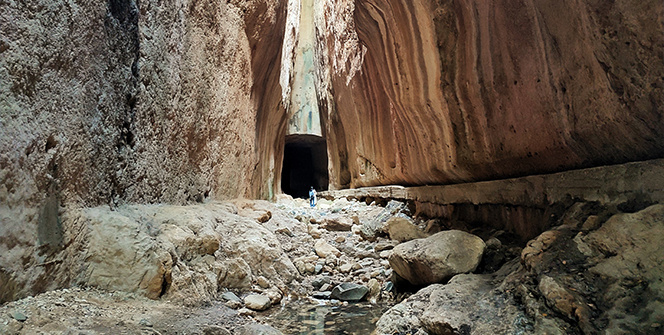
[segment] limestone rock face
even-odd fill
[[[250,290],[253,282],[266,281],[280,288],[290,284],[298,271],[284,252],[276,236],[257,222],[251,216],[245,217],[234,214],[232,206],[220,203],[211,203],[204,205],[186,206],[146,205],[122,206],[113,211],[102,207],[67,211],[62,224],[68,228],[63,236],[66,245],[58,262],[50,265],[52,281],[97,287],[105,290],[133,292],[155,299],[162,297],[189,305],[197,305],[220,297],[220,291],[230,288],[242,291]]]
[[[209,1],[118,1],[55,3],[47,1],[6,3],[0,9],[0,105],[0,254],[12,256],[0,258],[0,277],[7,276],[2,282],[17,288],[7,295],[18,297],[67,284],[49,279],[50,269],[37,265],[46,262],[59,262],[57,255],[63,245],[62,205],[68,208],[97,206],[103,204],[168,202],[177,204],[261,194],[258,184],[274,190],[274,176],[256,167],[260,159],[273,171],[270,158],[278,148],[278,129],[270,123],[267,131],[258,130],[273,120],[263,117],[266,110],[285,120],[278,81],[282,37],[284,30],[286,1],[259,0],[223,2]],[[260,141],[264,158],[255,149]]]
[[[433,1],[379,0],[340,0],[315,2],[321,68],[318,87],[321,103],[329,108],[324,112],[331,155],[331,184],[338,187],[401,184],[421,185],[500,178],[660,157],[664,155],[663,106],[657,102],[664,100],[664,64],[661,60],[664,49],[661,39],[664,5],[661,1],[626,0],[600,5],[592,1],[568,3],[531,2],[515,5],[508,1],[490,2],[478,0]]]
[[[584,223],[595,215],[586,215],[578,217],[569,216],[569,222],[543,233],[537,238],[529,242],[521,256],[521,261],[527,272],[521,275],[517,274],[512,280],[516,287],[515,291],[522,299],[527,312],[536,320],[536,324],[542,323],[547,315],[553,315],[561,320],[575,320],[576,327],[586,334],[602,331],[609,333],[627,330],[633,333],[644,333],[662,331],[664,309],[659,301],[664,297],[664,288],[662,282],[664,275],[660,263],[664,256],[660,241],[664,228],[664,205],[657,204],[633,213],[620,213],[606,219],[607,215],[600,213],[601,228],[588,231]],[[534,283],[529,284],[526,278],[535,278]],[[635,303],[643,307],[633,310]],[[546,307],[537,301],[546,301]],[[561,330],[560,334],[567,333]]]
[[[389,262],[394,271],[413,285],[420,285],[438,283],[446,280],[457,274],[465,273],[474,271],[480,261],[485,248],[485,244],[480,237],[461,231],[453,230],[437,233],[427,238],[414,240],[397,245],[389,256]]]

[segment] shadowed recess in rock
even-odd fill
[[[312,185],[317,190],[327,190],[328,186],[327,152],[325,138],[313,135],[290,135],[286,137],[281,183],[283,192],[295,197],[307,197],[309,189]]]

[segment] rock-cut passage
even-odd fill
[[[312,186],[318,191],[323,190],[327,190],[329,181],[328,172],[328,165],[326,141],[323,137],[312,135],[307,135],[298,134],[287,136],[285,144],[281,184],[283,192],[294,197],[307,197],[309,188]]]

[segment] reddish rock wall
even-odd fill
[[[336,187],[394,184],[419,185],[474,181],[557,171],[664,156],[664,111],[660,102],[664,100],[664,68],[663,5],[661,1],[587,1],[573,2],[545,1],[481,1],[465,0],[443,1],[358,0],[321,2],[318,6],[319,47],[326,54],[317,60],[331,72],[320,76],[319,90],[327,95],[320,102],[329,109],[326,114],[332,166],[331,184]]]

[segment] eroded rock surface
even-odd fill
[[[340,0],[316,2],[321,74],[317,88],[324,105],[328,106],[326,127],[331,148],[332,185],[349,187],[395,184],[419,185],[492,179],[661,157],[664,153],[662,106],[656,102],[664,100],[664,64],[661,59],[664,49],[661,39],[664,6],[661,1],[624,0],[600,5],[592,1],[565,3],[533,2],[519,3],[472,0],[437,1],[379,0]]]
[[[377,323],[377,328],[374,334],[391,334],[400,333],[421,334],[506,334],[535,333],[532,325],[513,297],[506,293],[495,290],[495,282],[503,279],[510,269],[505,269],[502,274],[502,278],[486,275],[463,274],[455,276],[446,284],[436,284],[428,286],[387,311]],[[508,267],[514,269],[515,262]]]
[[[479,263],[486,247],[481,238],[468,233],[456,230],[438,232],[427,238],[414,240],[397,245],[392,251],[389,257],[390,264],[396,273],[414,285],[423,285],[443,282],[455,275],[474,271]]]
[[[0,9],[0,136],[0,254],[12,253],[12,257],[0,258],[0,280],[9,290],[0,295],[0,302],[51,289],[68,286],[71,282],[54,279],[53,266],[45,267],[39,264],[59,261],[62,255],[56,256],[63,244],[62,207],[75,208],[128,203],[160,203],[182,204],[245,196],[272,195],[275,183],[274,164],[270,165],[282,135],[273,124],[287,121],[281,106],[281,90],[278,84],[280,56],[285,25],[285,1],[191,1],[177,2],[112,0],[99,2],[53,3],[47,1],[3,3]],[[266,114],[276,115],[283,120],[272,121]],[[265,163],[265,172],[256,166]]]

